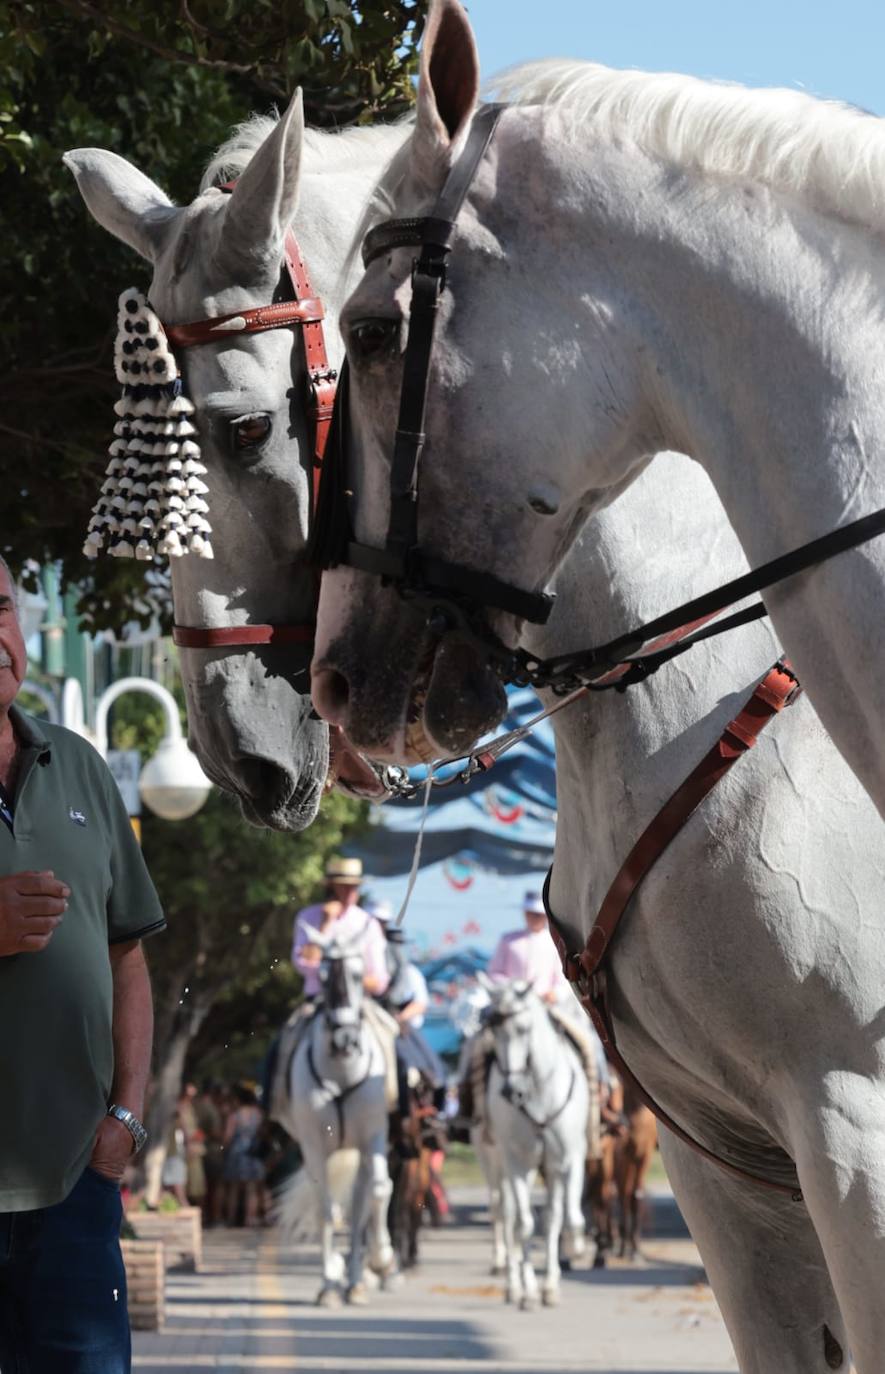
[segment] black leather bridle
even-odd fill
[[[493,608],[536,623],[545,623],[555,601],[552,593],[527,591],[484,572],[429,555],[420,548],[418,539],[419,473],[425,440],[424,425],[432,349],[439,301],[446,287],[446,265],[458,215],[479,164],[491,140],[502,106],[484,105],[475,115],[465,148],[450,171],[430,216],[387,221],[369,231],[362,252],[365,267],[383,254],[408,245],[421,250],[413,265],[411,310],[390,482],[390,517],[383,549],[356,542],[344,500],[347,377],[342,375],[330,439],[329,491],[321,491],[311,552],[322,568],[345,564],[380,576],[409,594],[439,607]]]
[[[428,627],[438,635],[458,624],[482,644],[502,681],[548,689],[564,696],[582,687],[623,690],[698,642],[768,614],[761,600],[713,625],[709,623],[739,601],[885,532],[885,508],[837,529],[604,644],[547,659],[505,646],[489,627],[484,611],[497,610],[540,625],[547,621],[555,598],[550,592],[524,590],[484,572],[432,556],[420,548],[418,537],[419,482],[431,357],[438,306],[446,284],[446,270],[457,218],[504,107],[488,103],[477,110],[463,151],[451,169],[430,215],[385,221],[368,232],[362,250],[364,266],[400,247],[413,246],[421,250],[413,265],[411,310],[390,479],[390,517],[383,549],[359,543],[354,537],[347,483],[348,379],[345,362],[336,396],[324,475],[308,555],[322,569],[344,564],[377,575],[405,595],[428,605]]]

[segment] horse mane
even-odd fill
[[[328,173],[337,174],[351,166],[361,165],[371,145],[390,145],[391,152],[407,137],[408,127],[404,121],[385,125],[355,126],[333,132],[310,128],[305,130],[304,151],[304,170],[307,174]],[[218,149],[208,164],[201,180],[200,192],[222,184],[240,175],[278,121],[279,115],[254,115],[235,126],[230,136]]]
[[[628,139],[648,153],[675,164],[734,179],[750,179],[809,200],[819,211],[878,230],[882,228],[885,179],[885,125],[882,120],[854,106],[788,89],[756,89],[684,75],[610,69],[594,63],[557,59],[520,64],[492,79],[489,93],[512,104],[553,107],[563,118],[566,135],[587,144],[596,130],[609,138]]]

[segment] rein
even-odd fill
[[[312,431],[311,488],[311,513],[315,514],[320,498],[322,472],[335,400],[337,373],[329,364],[323,328],[324,307],[314,292],[298,242],[291,228],[285,233],[282,281],[291,289],[293,298],[193,322],[165,326],[166,337],[177,348],[187,348],[224,341],[230,337],[279,329],[300,328],[308,381],[308,417]],[[204,649],[243,648],[261,645],[313,644],[315,621],[293,625],[250,624],[241,626],[210,627],[174,625],[173,640],[178,647]],[[233,191],[233,181],[220,188],[227,193]]]

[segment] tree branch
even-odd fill
[[[87,0],[59,0],[60,5],[71,13],[105,28],[117,37],[134,44],[170,62],[250,77],[256,86],[278,99],[286,97],[285,90],[261,77],[254,64],[235,63],[222,59],[210,59],[195,53],[189,53],[163,45],[130,28],[106,13],[103,9]]]

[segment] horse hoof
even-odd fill
[[[604,1269],[606,1266],[606,1260],[605,1253],[601,1250],[597,1250],[593,1262],[593,1269]]]
[[[499,1277],[505,1275],[507,1267],[505,1263],[493,1263],[489,1271],[492,1276]]]
[[[560,1294],[558,1289],[544,1289],[542,1296],[542,1302],[545,1307],[557,1307],[560,1302]]]
[[[341,1294],[339,1289],[334,1286],[324,1286],[320,1291],[316,1300],[316,1306],[328,1309],[335,1309],[341,1306]]]
[[[357,1306],[364,1306],[368,1305],[368,1293],[364,1283],[359,1282],[352,1285],[347,1289],[346,1296],[346,1301],[348,1305]]]
[[[531,1312],[537,1309],[538,1303],[537,1297],[533,1295],[524,1295],[521,1299],[519,1305],[520,1310],[524,1312]]]

